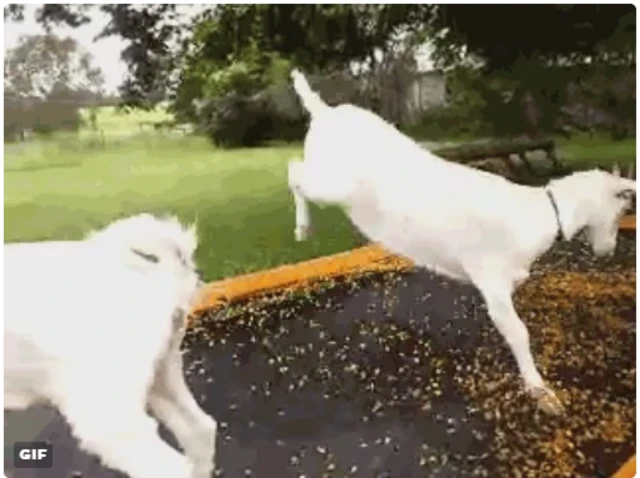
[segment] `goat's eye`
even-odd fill
[[[159,261],[159,257],[155,255],[151,254],[148,254],[136,249],[131,249],[132,252],[137,255],[150,262],[154,263],[158,263]]]

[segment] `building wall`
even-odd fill
[[[444,74],[434,71],[430,71],[416,74],[416,75],[407,91],[406,100],[406,106],[409,117],[409,121],[417,121],[422,113],[431,109],[446,105],[446,80]]]

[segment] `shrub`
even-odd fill
[[[439,140],[456,137],[474,137],[489,133],[489,128],[477,114],[475,118],[470,115],[466,115],[464,109],[451,106],[443,106],[430,109],[424,112],[417,123],[413,125],[406,126],[401,129],[414,138],[419,139]]]
[[[78,105],[56,100],[45,100],[35,99],[17,100],[11,98],[8,102],[5,97],[5,141],[17,141],[25,130],[31,130],[35,133],[42,136],[48,136],[57,131],[76,131],[81,127],[83,122]]]
[[[231,92],[222,97],[211,100],[206,107],[206,119],[204,125],[204,131],[216,146],[230,147],[255,146],[260,144],[269,138],[268,133],[269,128],[267,111],[265,103],[260,97],[244,95],[236,92]]]
[[[203,98],[195,101],[198,105],[192,114],[200,125],[200,130],[206,134],[215,145],[229,148],[258,146],[270,140],[280,140],[291,141],[301,139],[306,128],[306,122],[299,109],[291,97],[293,93],[287,85],[290,66],[289,62],[275,55],[268,55],[249,49],[240,59],[236,60],[208,75],[202,86]]]
[[[258,146],[273,140],[294,141],[302,139],[306,131],[307,121],[302,115],[292,116],[280,110],[271,98],[268,92],[263,92],[252,96],[231,92],[221,98],[208,101],[204,107],[203,114],[206,118],[201,127],[202,130],[216,146],[229,148]]]

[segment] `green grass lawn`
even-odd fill
[[[226,151],[214,149],[205,139],[194,137],[167,137],[139,134],[124,141],[108,142],[106,147],[89,149],[75,147],[70,137],[5,146],[5,242],[53,239],[78,239],[91,229],[103,226],[115,218],[138,212],[174,213],[187,222],[197,218],[201,243],[196,256],[207,281],[351,249],[359,241],[346,216],[336,208],[312,208],[315,235],[306,243],[297,243],[293,240],[294,205],[286,184],[287,161],[301,153],[300,146],[281,146],[257,149]],[[600,139],[581,139],[571,142],[560,140],[561,154],[567,161],[590,165],[605,162],[635,162],[635,140],[613,143]]]
[[[592,138],[585,134],[583,135],[577,135],[570,139],[562,138],[557,139],[557,146],[560,150],[560,158],[570,165],[579,168],[587,168],[597,166],[611,166],[616,163],[622,166],[636,163],[636,139],[632,138],[619,141],[613,141],[605,136],[597,135]]]
[[[133,110],[126,112],[113,106],[108,106],[102,107],[97,110],[97,123],[100,129],[104,131],[108,137],[128,137],[140,133],[140,125],[144,125],[149,123],[170,120],[174,117],[166,111],[166,107],[158,105],[155,109],[149,111],[137,110]],[[86,109],[81,111],[82,118],[88,122],[90,111]],[[89,136],[92,133],[88,130],[81,132]]]
[[[142,211],[175,213],[186,222],[198,218],[200,246],[196,257],[207,280],[253,271],[349,249],[355,245],[353,230],[344,214],[335,208],[312,208],[313,219],[317,234],[305,244],[293,241],[294,206],[286,185],[286,163],[301,150],[298,146],[231,151],[214,150],[203,138],[168,139],[147,138],[89,154],[81,152],[45,156],[46,148],[34,146],[33,152],[23,151],[21,156],[30,158],[28,163],[41,165],[37,168],[18,169],[16,155],[6,154],[6,165],[12,166],[5,174],[5,242],[52,239],[77,239],[93,228],[99,227],[120,216]]]

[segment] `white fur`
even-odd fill
[[[457,280],[475,283],[485,299],[491,318],[509,345],[516,359],[527,389],[548,404],[551,411],[560,411],[560,405],[552,391],[546,387],[532,357],[527,329],[516,313],[511,298],[514,288],[528,277],[531,264],[553,244],[558,228],[555,212],[544,188],[516,185],[499,176],[444,160],[427,151],[395,128],[371,112],[349,104],[329,107],[311,89],[303,75],[294,69],[292,76],[294,88],[312,118],[304,144],[304,161],[290,161],[289,166],[289,184],[296,206],[295,239],[302,240],[309,235],[310,219],[307,201],[342,204],[353,223],[370,239],[380,243],[390,251],[410,258],[419,266],[429,268]],[[568,240],[584,228],[596,254],[605,254],[613,251],[616,245],[618,220],[629,203],[628,195],[635,192],[636,182],[593,169],[550,182],[547,187],[556,198],[563,235]]]
[[[184,319],[199,284],[192,257],[197,244],[194,229],[185,229],[174,218],[162,219],[143,214],[119,220],[81,241],[20,243],[5,244],[5,335],[4,340],[5,408],[20,409],[38,403],[47,403],[57,407],[66,418],[80,444],[86,451],[98,455],[105,465],[136,478],[204,478],[210,476],[214,463],[216,424],[197,404],[184,381],[180,348],[185,329]],[[146,414],[147,408],[172,431],[185,451],[186,457],[163,442],[157,433],[157,423]],[[133,251],[157,258],[156,262],[141,257]]]

